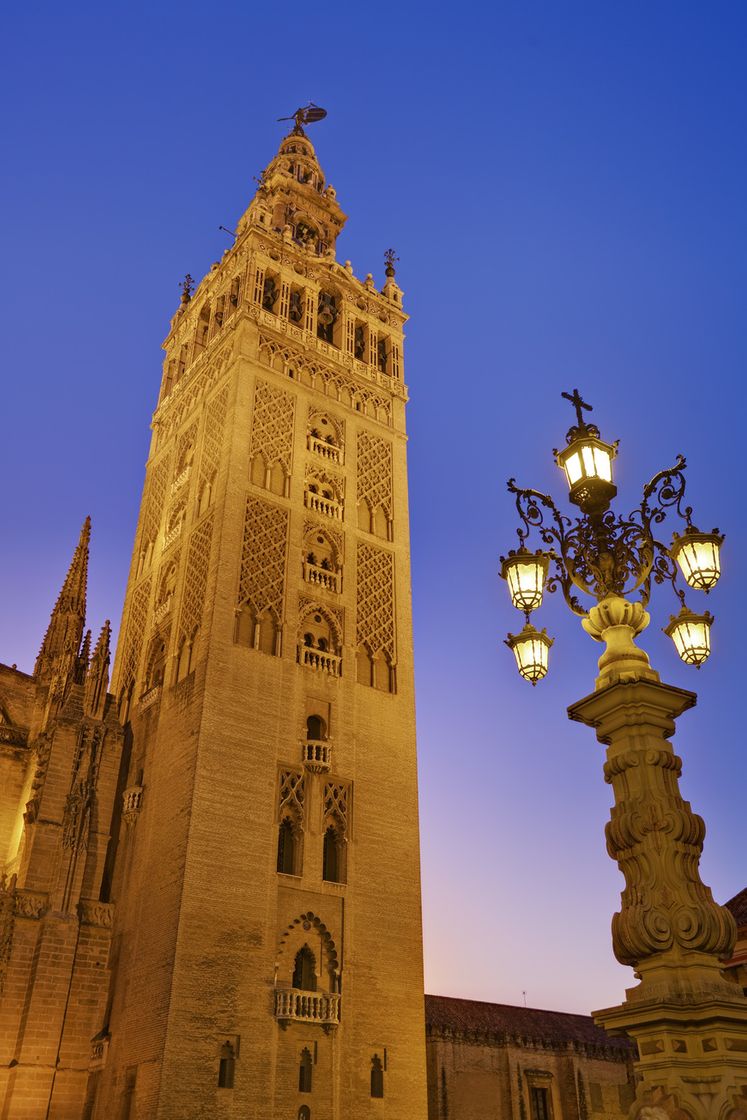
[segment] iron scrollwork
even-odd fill
[[[551,496],[536,490],[518,488],[513,478],[508,481],[508,489],[515,497],[516,507],[522,524],[517,530],[521,549],[526,547],[530,536],[536,532],[543,544],[550,547],[549,555],[554,565],[545,584],[549,593],[561,589],[566,602],[573,612],[583,617],[587,612],[575,593],[577,589],[599,601],[609,595],[627,596],[637,593],[644,608],[650,599],[652,579],[657,585],[668,581],[684,606],[684,593],[677,585],[678,569],[667,547],[655,535],[654,527],[660,525],[672,510],[688,525],[692,526],[692,508],[684,505],[686,460],[679,454],[674,465],[660,472],[645,486],[640,506],[625,518],[610,511],[588,514],[572,519],[559,512]]]

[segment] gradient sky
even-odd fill
[[[185,271],[200,278],[229,243],[218,224],[234,226],[284,131],[274,120],[312,99],[330,112],[312,133],[320,160],[350,220],[337,252],[383,283],[383,250],[396,246],[407,308],[411,505],[427,990],[512,1003],[582,1012],[619,1002],[634,977],[611,957],[609,923],[623,880],[603,848],[611,794],[602,777],[603,750],[588,729],[567,722],[565,707],[592,690],[598,649],[558,600],[547,603],[534,619],[555,635],[550,676],[534,690],[519,679],[502,638],[522,624],[496,574],[498,554],[516,543],[506,477],[565,496],[553,455],[573,417],[560,391],[580,386],[605,437],[620,440],[618,509],[633,508],[648,477],[686,453],[697,523],[727,532],[722,582],[706,603],[716,616],[713,656],[699,674],[681,664],[661,629],[676,603],[660,588],[643,642],[665,681],[700,691],[698,707],[683,717],[675,743],[685,762],[682,790],[708,823],[703,876],[721,902],[745,886],[744,636],[747,631],[743,462],[745,387],[747,11],[742,3],[552,3],[323,5],[285,4],[15,4],[3,18],[2,321],[2,511],[0,659],[29,671],[85,514],[93,516],[90,623],[119,620],[160,373],[161,347]]]

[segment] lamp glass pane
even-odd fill
[[[537,637],[529,636],[515,644],[514,649],[518,670],[522,677],[532,683],[541,679],[547,674],[549,649],[546,643]]]
[[[608,452],[601,448],[597,447],[594,450],[595,472],[597,477],[606,481],[612,482],[611,465],[611,458]]]
[[[583,461],[583,472],[586,478],[591,478],[596,477],[596,472],[594,458],[594,448],[585,444],[581,450]]]
[[[720,575],[720,554],[718,542],[712,540],[700,541],[688,541],[682,545],[677,554],[677,560],[687,583],[693,588],[701,590],[710,590],[717,582]]]
[[[543,594],[544,571],[543,565],[534,559],[511,564],[506,573],[511,599],[513,606],[522,611],[532,611],[541,605]]]
[[[706,660],[710,653],[710,625],[708,621],[697,617],[693,619],[685,619],[674,627],[671,635],[680,658],[687,664],[700,665]]]
[[[576,451],[569,456],[564,461],[564,465],[569,483],[572,487],[582,476],[583,472],[579,453]]]

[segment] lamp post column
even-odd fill
[[[595,692],[568,708],[569,717],[592,727],[607,750],[604,774],[614,793],[614,805],[606,831],[608,853],[617,863],[625,879],[620,911],[612,921],[613,950],[619,962],[633,967],[640,983],[627,991],[623,1005],[595,1012],[595,1021],[613,1034],[627,1034],[638,1043],[641,1083],[629,1116],[638,1120],[747,1120],[747,1001],[737,985],[724,976],[722,963],[732,951],[737,929],[730,913],[714,901],[698,870],[706,825],[679,793],[680,761],[669,741],[675,730],[675,720],[697,701],[694,693],[660,683],[644,652],[634,645],[633,637],[648,621],[625,614],[626,602],[593,607],[584,623],[589,634],[606,642]]]

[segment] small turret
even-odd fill
[[[87,579],[91,522],[88,516],[81,530],[79,541],[64,583],[50,618],[50,622],[35,664],[34,674],[42,683],[49,683],[65,659],[73,663],[78,659],[85,624]]]
[[[85,679],[84,698],[84,713],[92,718],[101,719],[103,715],[109,679],[110,651],[110,642],[111,632],[110,621],[107,619],[103,626],[91,659]]]

